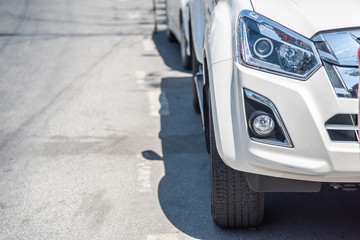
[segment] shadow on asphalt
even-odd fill
[[[180,59],[180,48],[179,43],[175,42],[169,42],[167,36],[166,31],[160,31],[156,33],[153,33],[152,38],[160,55],[163,59],[165,64],[171,69],[183,72],[190,72],[183,68]]]
[[[360,192],[346,192],[339,190],[334,190],[324,184],[321,193],[265,193],[265,220],[258,230],[231,230],[218,228],[212,221],[210,207],[210,174],[209,157],[206,152],[200,115],[196,114],[192,107],[192,85],[191,78],[163,78],[161,84],[161,94],[168,99],[169,115],[161,115],[161,131],[159,135],[162,142],[163,155],[149,150],[142,152],[143,157],[149,160],[163,160],[165,169],[165,175],[159,183],[158,194],[160,204],[165,215],[172,224],[184,233],[194,238],[201,239],[318,239],[360,239]],[[173,44],[161,44],[166,41],[165,34],[154,35],[154,40],[158,49],[166,64],[176,70],[181,65],[179,56],[175,59],[173,54],[167,54],[178,50],[178,46]]]

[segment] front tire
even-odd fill
[[[167,26],[166,35],[169,42],[176,42],[176,38],[174,34],[169,28],[168,23]]]
[[[193,106],[196,113],[200,114],[200,107],[199,103],[198,96],[195,83],[194,81],[195,81],[193,78],[193,98],[192,96],[193,100]]]
[[[211,171],[211,181],[212,185],[211,204],[212,216],[215,223],[219,226],[225,228],[245,228],[256,227],[260,225],[263,219],[264,211],[264,194],[262,193],[252,191],[249,186],[244,172],[238,171],[231,168],[226,165],[221,158],[218,153],[215,140],[213,123],[211,113],[211,106],[209,106],[210,134],[210,149]]]

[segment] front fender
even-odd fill
[[[244,0],[236,1],[224,0],[219,2],[212,13],[206,26],[204,44],[204,53],[206,57],[208,66],[208,77],[213,120],[216,143],[219,154],[225,162],[235,161],[234,126],[232,115],[232,107],[234,107],[234,94],[232,94],[234,80],[234,59],[238,56],[237,49],[237,21],[239,12],[244,9],[252,9],[250,2]]]
[[[249,0],[221,0],[216,6],[211,14],[205,30],[205,39],[204,43],[205,51],[208,57],[210,56],[212,60],[211,64],[226,60],[231,59],[239,55],[237,51],[237,46],[238,22],[238,17],[240,12],[245,9],[252,10],[251,4]]]

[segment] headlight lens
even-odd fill
[[[304,80],[308,78],[311,74],[317,70],[321,64],[320,59],[316,51],[315,46],[310,40],[262,16],[250,11],[244,10],[240,15],[240,40],[241,54],[243,62],[248,65],[283,74],[289,75],[296,78]]]

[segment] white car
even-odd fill
[[[190,0],[190,17],[195,56],[203,70],[194,75],[196,91],[204,125],[207,147],[210,154],[212,185],[212,216],[217,225],[224,227],[254,227],[262,222],[264,211],[264,192],[315,192],[320,191],[322,183],[327,183],[336,189],[355,190],[360,186],[360,155],[359,132],[357,124],[359,116],[359,101],[357,97],[359,78],[357,55],[360,44],[360,1],[294,0],[290,1],[278,0]]]
[[[192,58],[191,55],[190,31],[189,26],[190,28],[189,15],[189,6],[188,4],[189,0],[166,0],[167,24],[167,33],[169,41],[173,41],[177,40],[180,44],[181,56],[182,64],[185,69],[191,69]]]

